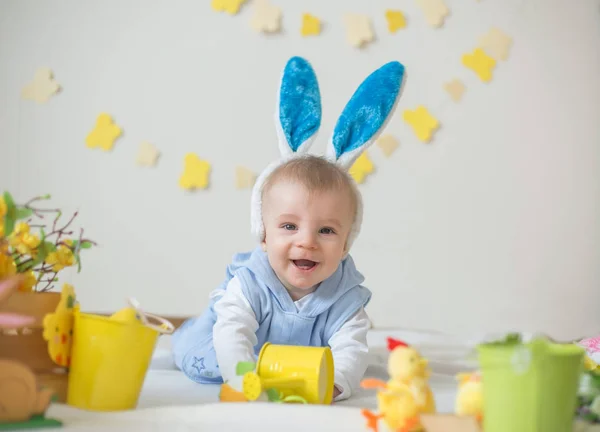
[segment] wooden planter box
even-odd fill
[[[61,298],[61,292],[31,293],[16,292],[0,305],[0,312],[9,312],[23,314],[35,317],[35,322],[30,328],[14,331],[0,331],[0,357],[18,361],[29,367],[35,373],[39,386],[53,389],[58,402],[65,403],[67,394],[68,376],[68,370],[55,364],[51,359],[48,353],[48,343],[43,338],[43,320],[46,314],[54,312]]]

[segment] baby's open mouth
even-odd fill
[[[292,260],[292,261],[296,267],[302,270],[310,270],[314,268],[318,263],[310,260],[306,260],[303,259],[299,260]]]

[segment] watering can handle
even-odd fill
[[[134,298],[129,298],[128,301],[131,306],[136,310],[139,315],[141,320],[144,325],[160,333],[165,334],[169,334],[173,333],[175,329],[173,324],[169,321],[163,318],[153,314],[148,313],[143,311],[138,301]],[[154,324],[147,319],[150,318],[161,323],[160,325]]]

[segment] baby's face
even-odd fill
[[[352,202],[348,191],[321,191],[309,193],[303,185],[289,182],[279,182],[271,187],[263,199],[263,221],[265,229],[265,240],[262,245],[266,248],[269,261],[276,274],[295,300],[313,291],[314,287],[334,273],[345,253],[346,243],[354,218]]]

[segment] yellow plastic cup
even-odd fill
[[[132,409],[136,407],[142,387],[160,331],[135,319],[135,313],[129,315],[131,319],[123,319],[119,316],[108,317],[83,313],[76,307],[74,311],[74,320],[72,354],[67,397],[67,404],[78,408],[95,411],[115,411]]]
[[[332,353],[330,347],[312,347],[281,345],[265,343],[259,354],[256,370],[259,377],[266,387],[275,388],[282,392],[284,396],[296,395],[302,397],[310,404],[330,404],[333,398],[334,378],[334,365]]]

